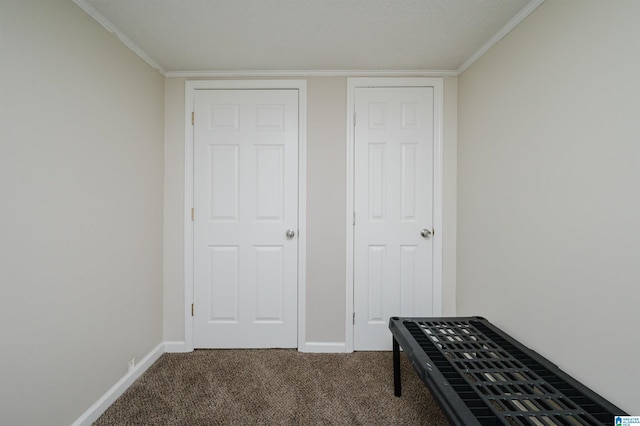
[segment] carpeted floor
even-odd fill
[[[398,398],[393,395],[393,376],[391,352],[358,352],[350,354],[306,354],[291,350],[200,350],[184,354],[165,354],[118,399],[98,420],[96,425],[448,425],[447,420],[402,354],[403,396]]]

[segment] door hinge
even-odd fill
[[[353,212],[353,226],[357,225],[356,224],[356,214],[357,213]]]
[[[195,113],[196,112],[192,111],[192,125],[196,124],[195,123]]]
[[[194,316],[194,304],[192,304],[191,307],[191,315]]]
[[[354,110],[353,117],[353,125],[355,128],[356,124],[356,113]]]
[[[194,221],[195,219],[195,212],[193,207],[191,210],[191,220]]]
[[[355,316],[356,316],[355,312],[353,312],[352,319],[352,324],[355,325]]]

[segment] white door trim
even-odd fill
[[[293,89],[298,90],[299,98],[299,141],[298,154],[299,158],[298,197],[298,326],[298,350],[304,350],[306,336],[305,335],[306,269],[306,183],[307,85],[306,80],[191,80],[185,82],[185,184],[184,213],[184,308],[185,330],[185,351],[193,351],[194,347],[193,330],[194,323],[191,308],[194,299],[194,247],[192,213],[194,188],[193,175],[194,170],[193,157],[194,153],[193,140],[192,112],[194,107],[194,98],[196,90],[217,89]]]
[[[434,175],[433,202],[433,223],[435,232],[433,236],[433,316],[440,316],[442,312],[442,291],[443,213],[443,78],[382,78],[347,78],[347,145],[346,158],[347,162],[346,213],[346,316],[345,320],[346,326],[346,352],[353,352],[354,348],[353,325],[354,303],[354,230],[353,224],[354,212],[354,175],[355,171],[354,162],[354,113],[355,109],[354,98],[356,88],[377,87],[432,87],[434,92],[434,157],[433,171]]]

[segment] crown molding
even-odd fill
[[[85,0],[72,0],[77,5],[90,16],[103,26],[106,30],[113,34],[126,46],[148,64],[153,68],[160,72],[163,76],[167,76],[165,70],[143,50],[110,21],[99,12]]]
[[[462,64],[456,71],[456,76],[461,74],[490,49],[526,18],[530,14],[540,6],[545,0],[531,0],[527,5],[510,20],[492,37],[477,51]]]
[[[380,77],[384,76],[403,77],[409,76],[420,77],[435,77],[456,76],[456,70],[222,70],[220,71],[169,71],[164,74],[168,78],[211,78],[234,77],[331,77],[335,76],[358,77]]]

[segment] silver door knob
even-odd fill
[[[294,238],[295,234],[295,231],[290,229],[286,231],[286,236],[289,240],[290,239]]]
[[[428,238],[432,235],[432,231],[428,229],[422,229],[421,233],[420,233],[423,238]]]

